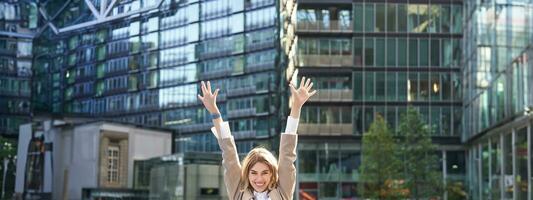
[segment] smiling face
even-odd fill
[[[248,177],[250,185],[251,185],[256,192],[263,192],[267,189],[272,177],[272,174],[270,169],[269,168],[267,164],[260,162],[258,162],[254,165],[253,165],[249,172]]]

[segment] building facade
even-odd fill
[[[130,1],[89,1],[75,3],[51,2],[45,8],[51,19],[56,27],[44,30],[35,42],[34,88],[38,88],[33,94],[35,112],[69,114],[110,119],[126,122],[175,129],[177,135],[175,151],[198,151],[202,152],[219,151],[218,145],[210,130],[211,122],[205,109],[197,99],[200,81],[210,80],[214,88],[221,88],[221,94],[218,99],[221,112],[228,119],[241,152],[246,152],[259,142],[271,147],[269,139],[278,134],[281,125],[279,121],[281,98],[279,87],[281,81],[279,59],[277,2],[273,0],[216,0],[212,1],[182,0],[146,1],[134,0]]]
[[[15,189],[17,199],[82,199],[82,194],[91,191],[93,196],[104,193],[113,197],[113,189],[117,189],[115,198],[133,189],[134,181],[134,162],[171,154],[171,133],[167,130],[155,130],[124,124],[113,123],[101,121],[86,121],[74,119],[46,119],[25,124],[20,127],[17,158],[17,173]]]
[[[531,1],[465,1],[465,20],[463,58],[464,68],[463,72],[464,88],[464,121],[470,123],[465,123],[462,138],[468,149],[468,155],[467,159],[469,191],[473,199],[533,199],[531,183],[532,177],[532,142],[531,138],[533,98],[533,65],[530,59],[533,55],[532,45],[533,10]]]
[[[32,40],[34,36],[34,32],[37,28],[37,7],[35,3],[12,1],[0,2],[0,136],[9,137],[16,137],[19,125],[28,122],[30,115],[30,79],[32,72]]]
[[[358,169],[361,162],[361,142],[362,134],[367,131],[375,116],[379,114],[384,117],[394,133],[398,131],[400,118],[409,105],[418,110],[429,127],[433,140],[438,146],[442,175],[448,183],[465,181],[465,152],[460,140],[461,133],[462,109],[461,57],[463,1],[330,1],[300,0],[295,2],[287,1],[282,8],[282,16],[285,21],[284,30],[285,51],[288,61],[287,76],[297,78],[304,76],[314,79],[318,95],[314,96],[302,111],[299,131],[301,136],[299,151],[299,182],[298,186],[300,199],[327,199],[354,198],[358,196]]]

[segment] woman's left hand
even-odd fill
[[[301,108],[306,101],[318,91],[315,90],[311,91],[313,84],[309,78],[302,77],[300,84],[300,86],[297,90],[295,87],[292,83],[290,84],[291,96],[293,97],[293,101],[292,108]]]

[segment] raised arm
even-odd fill
[[[219,110],[216,104],[216,98],[220,89],[216,89],[214,93],[211,92],[211,85],[208,80],[206,85],[202,80],[201,84],[201,88],[203,96],[198,95],[198,97],[202,102],[204,106],[208,111],[213,119],[214,128],[212,128],[212,132],[214,133],[217,138],[218,143],[222,151],[223,160],[222,164],[224,168],[224,181],[226,185],[228,196],[230,199],[234,199],[235,196],[238,192],[238,188],[240,180],[241,166],[237,152],[236,146],[233,137],[232,138],[228,123],[223,121]]]
[[[299,119],[301,109],[304,104],[310,97],[314,95],[317,91],[315,90],[311,92],[311,91],[313,84],[309,78],[302,77],[300,84],[300,86],[297,90],[295,87],[292,83],[289,86],[291,91],[291,95],[293,99],[293,101],[291,105],[291,109],[290,116],[295,119]]]
[[[207,85],[204,81],[201,82],[201,86],[202,96],[198,93],[198,97],[210,114],[211,116],[215,116],[212,120],[217,133],[217,138],[222,138],[220,137],[221,131],[221,125],[223,122],[223,120],[220,114],[220,112],[216,104],[216,99],[218,95],[219,91],[218,87],[212,94],[211,85],[209,81],[207,81]]]
[[[287,126],[285,132],[281,136],[279,154],[279,188],[283,196],[287,199],[293,199],[296,179],[296,169],[294,163],[296,159],[297,131],[298,122],[301,109],[304,104],[310,97],[316,93],[316,90],[311,92],[313,84],[309,79],[302,77],[299,88],[297,90],[294,85],[290,84],[292,100],[290,115],[287,120]]]

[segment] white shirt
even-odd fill
[[[290,116],[289,116],[287,120],[286,128],[284,133],[281,134],[296,134],[299,121],[299,119],[294,118]],[[221,131],[220,136],[221,134],[221,138],[227,138],[231,137],[231,134],[228,122],[222,122],[220,126]],[[217,139],[219,139],[218,136],[217,132],[214,126],[210,129]]]
[[[268,196],[268,195],[267,191],[261,192],[262,193],[254,191],[253,194],[254,194],[255,200],[271,200]]]

